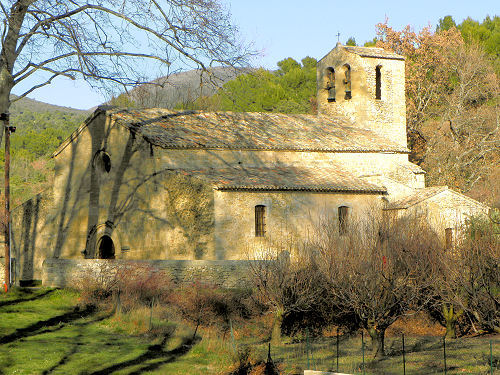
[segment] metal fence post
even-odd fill
[[[362,342],[362,361],[363,375],[365,375],[365,364],[364,347],[364,333],[362,330],[361,334]]]
[[[493,375],[493,362],[492,345],[492,340],[490,340],[490,374]]]
[[[447,374],[447,370],[446,355],[446,337],[443,337],[443,348],[444,364],[444,373],[445,375]]]
[[[406,375],[406,371],[405,356],[405,341],[404,334],[402,334],[402,342],[403,358],[403,372],[404,370],[403,374]]]
[[[336,348],[336,372],[339,372],[339,329],[337,326]]]
[[[154,296],[151,302],[150,314],[149,327],[150,332],[152,329],[152,323],[153,307],[155,299]]]
[[[306,329],[306,348],[307,364],[307,368],[310,369],[309,351],[309,331],[307,327]]]

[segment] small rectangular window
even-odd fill
[[[348,207],[346,206],[341,206],[339,207],[338,208],[339,230],[339,235],[343,235],[347,233],[348,219]]]
[[[255,236],[258,237],[264,237],[266,232],[265,229],[265,220],[266,206],[262,205],[259,205],[255,206]]]
[[[445,231],[445,246],[447,250],[449,250],[453,248],[453,228],[446,228]]]

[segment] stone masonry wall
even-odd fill
[[[386,59],[370,57],[361,57],[354,53],[349,52],[341,46],[337,46],[318,62],[317,71],[317,92],[318,110],[320,114],[345,116],[354,122],[356,126],[369,129],[382,136],[406,146],[406,127],[405,94],[404,88],[405,82],[405,65],[403,60]],[[328,90],[326,89],[327,73],[328,68],[335,70],[336,101],[328,101]],[[349,64],[351,71],[351,87],[352,99],[346,99],[344,81],[346,68],[344,64]],[[375,70],[377,66],[381,66],[381,99],[375,99]]]
[[[91,259],[62,259],[48,258],[43,262],[42,285],[53,287],[72,287],[79,286],[87,278],[104,277],[112,274],[122,267],[150,267],[155,271],[166,271],[173,281],[178,284],[200,281],[228,288],[236,288],[249,287],[251,280],[251,264],[259,261],[234,260],[232,261],[194,260],[113,260]]]

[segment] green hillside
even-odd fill
[[[49,157],[58,145],[71,134],[80,123],[88,116],[90,112],[66,107],[57,106],[27,98],[23,98],[12,105],[10,109],[10,124],[16,127],[16,132],[11,135],[11,184],[12,206],[19,204],[28,198],[50,186],[52,179],[53,167]],[[4,163],[4,147],[0,151],[0,163]],[[3,177],[0,186],[3,193]]]

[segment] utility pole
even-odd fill
[[[10,287],[10,134],[14,132],[16,128],[9,125],[9,114],[7,113],[0,114],[0,120],[4,121],[5,133],[5,182],[4,191],[5,195],[4,197],[5,201],[4,228],[5,250],[5,275],[4,282],[6,293]]]

